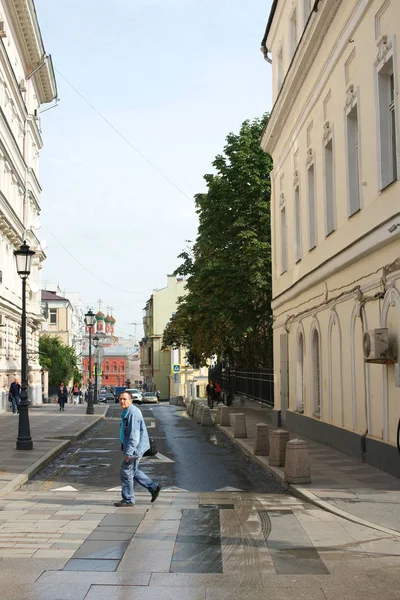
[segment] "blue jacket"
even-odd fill
[[[125,456],[130,456],[141,457],[150,447],[149,437],[142,413],[137,407],[131,404],[126,410],[121,422],[121,425],[124,437],[123,448],[123,452]]]

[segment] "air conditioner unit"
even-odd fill
[[[4,21],[0,21],[0,37],[3,38],[7,37],[7,35],[5,29],[5,25]]]
[[[3,316],[1,313],[0,318],[0,327],[5,327],[6,323],[6,319],[4,314]]]
[[[364,360],[366,362],[382,364],[391,363],[395,362],[396,354],[395,342],[389,342],[389,332],[387,328],[376,328],[365,333],[363,340]]]
[[[21,79],[19,83],[19,87],[21,92],[26,92],[26,83],[25,79]]]

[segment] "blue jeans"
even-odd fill
[[[120,474],[123,500],[129,503],[134,503],[134,480],[138,483],[149,490],[155,490],[157,486],[148,476],[139,469],[139,459],[131,458],[129,462],[126,462],[124,457],[122,464]]]
[[[12,407],[12,411],[14,414],[18,412],[19,412],[19,397],[15,397],[13,396],[11,397]]]

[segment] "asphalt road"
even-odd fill
[[[226,437],[213,427],[201,427],[192,419],[188,418],[185,411],[173,406],[161,405],[145,405],[141,407],[150,436],[155,439],[158,451],[157,456],[142,459],[141,468],[154,480],[166,488],[174,487],[194,492],[213,491],[228,487],[255,493],[284,493],[282,486],[270,475],[244,457]],[[78,491],[104,491],[120,486],[119,473],[122,457],[119,438],[119,426],[121,410],[118,405],[110,405],[107,418],[83,438],[70,446],[70,448],[28,482],[25,487],[31,490],[52,490],[69,485]]]

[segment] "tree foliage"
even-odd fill
[[[268,120],[268,114],[260,119],[244,122],[238,134],[231,133],[227,136],[223,154],[217,155],[213,163],[215,173],[204,175],[208,192],[195,195],[196,209],[199,219],[198,235],[192,250],[182,252],[178,257],[183,261],[175,273],[186,277],[187,295],[179,299],[177,312],[164,331],[163,346],[184,345],[189,349],[189,362],[203,365],[210,356],[215,355],[237,366],[266,366],[272,359],[271,262],[270,224],[270,172],[272,168],[272,160],[260,147],[261,133]]]
[[[62,380],[66,384],[71,380],[78,369],[78,359],[75,350],[71,347],[64,344],[59,337],[44,335],[39,338],[40,361],[43,368],[49,372],[49,386],[58,386]]]

